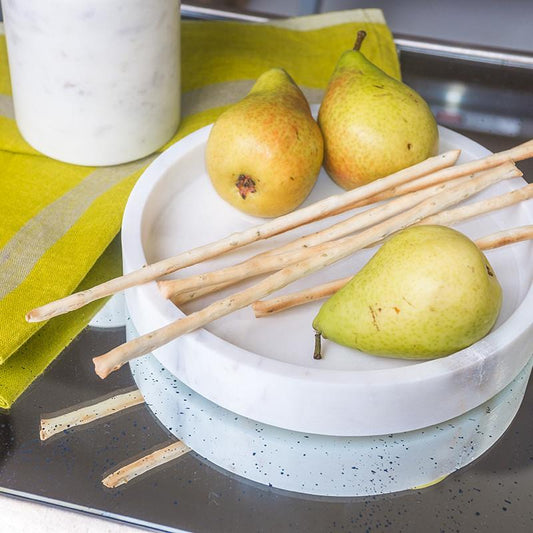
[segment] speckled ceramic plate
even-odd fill
[[[453,355],[433,361],[415,362],[375,357],[327,342],[325,359],[318,361],[313,360],[313,331],[311,325],[320,303],[303,306],[269,318],[255,319],[251,310],[247,308],[220,319],[155,351],[155,355],[167,370],[204,397],[229,410],[254,420],[292,430],[329,435],[375,435],[407,431],[432,425],[453,418],[487,401],[515,378],[528,361],[533,349],[533,331],[531,310],[533,306],[533,243],[521,243],[487,252],[504,290],[503,308],[494,330],[478,343]],[[210,127],[206,127],[178,142],[156,159],[140,178],[129,199],[122,227],[124,271],[129,272],[146,264],[211,241],[259,223],[258,219],[242,214],[221,200],[212,188],[204,167],[204,150]],[[155,282],[126,291],[126,303],[136,329],[143,335],[203,306],[231,290],[193,302],[182,311],[160,296]],[[457,228],[474,238],[513,226],[533,223],[533,201],[460,223]],[[276,243],[280,244],[321,227],[323,221],[247,247],[233,253],[178,272],[176,276],[204,271],[239,261]],[[375,251],[366,250],[287,287],[285,292],[355,273]],[[461,162],[487,155],[488,151],[478,144],[450,130],[440,128],[440,151],[461,148]],[[340,191],[323,171],[307,203]],[[505,192],[523,185],[523,179],[514,179],[493,186],[476,198]]]

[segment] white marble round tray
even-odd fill
[[[250,419],[291,430],[328,435],[375,435],[409,431],[451,419],[483,403],[503,389],[523,369],[533,350],[533,330],[531,310],[533,306],[533,243],[521,243],[486,253],[504,288],[503,310],[493,331],[478,343],[453,355],[433,361],[415,362],[375,357],[331,343],[325,343],[325,359],[313,360],[313,331],[310,325],[321,303],[304,306],[267,318],[255,319],[250,308],[243,309],[157,349],[155,355],[168,371],[201,395],[221,406]],[[122,227],[123,260],[124,272],[129,272],[150,263],[262,222],[239,212],[221,200],[212,188],[204,167],[204,149],[210,127],[206,127],[179,141],[155,160],[139,179],[128,201]],[[136,328],[142,335],[183,316],[183,312],[161,297],[153,282],[126,291],[126,303]],[[533,222],[533,201],[459,224],[457,228],[473,238],[506,228]],[[237,262],[276,243],[282,243],[321,227],[323,221],[242,249],[231,254],[176,273],[177,277]],[[376,250],[366,250],[284,289],[290,291],[355,273]],[[462,148],[460,162],[484,156],[490,153],[478,144],[448,129],[440,128],[440,151]],[[340,191],[323,171],[307,203]],[[521,178],[494,185],[475,199],[503,192],[524,185]],[[195,310],[232,291],[228,289],[215,296],[205,297],[185,307],[185,313]]]
[[[376,495],[407,490],[433,483],[467,465],[479,457],[495,443],[511,423],[523,399],[533,363],[532,359],[513,381],[494,397],[476,408],[444,423],[413,431],[378,436],[354,437],[327,436],[290,431],[259,423],[231,412],[207,400],[179,381],[150,354],[131,363],[133,376],[150,409],[164,426],[203,458],[231,473],[262,484],[289,491],[320,496],[351,497]],[[130,321],[128,329],[129,339],[136,335]]]

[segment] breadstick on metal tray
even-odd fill
[[[89,423],[133,406],[143,403],[144,399],[140,391],[136,390],[125,393],[116,395],[107,399],[82,408],[77,408],[64,414],[50,418],[42,418],[40,428],[40,439],[43,441],[58,433],[71,428]]]
[[[107,488],[115,488],[122,485],[154,468],[162,465],[189,452],[190,448],[186,446],[183,442],[177,441],[163,448],[157,450],[119,469],[105,477],[102,482]]]
[[[148,353],[182,335],[197,329],[221,317],[247,306],[296,280],[301,278],[350,255],[356,251],[382,239],[403,228],[416,223],[424,218],[458,203],[503,178],[501,173],[483,173],[478,176],[457,185],[393,217],[354,235],[320,245],[308,248],[308,256],[298,263],[284,268],[252,286],[215,302],[204,308],[154,331],[136,338],[94,359],[95,371],[103,379],[130,360]]]

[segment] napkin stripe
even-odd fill
[[[22,283],[47,250],[65,234],[78,220],[93,202],[97,198],[121,181],[150,163],[157,155],[153,155],[143,159],[121,166],[99,168],[90,173],[84,180],[47,206],[25,224],[6,244],[0,252],[0,298],[4,297]]]
[[[182,95],[182,103],[183,117],[192,115],[206,110],[225,106],[236,103],[247,95],[256,80],[239,80],[237,81],[222,82],[191,90]],[[310,104],[319,103],[325,90],[299,86]]]
[[[12,97],[8,95],[0,94],[0,115],[11,119],[15,118],[13,102]]]

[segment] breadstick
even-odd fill
[[[506,207],[533,197],[533,184],[529,184],[521,188],[517,189],[510,192],[477,202],[469,204],[441,212],[425,219],[420,222],[422,224],[428,224],[447,225],[479,215]]]
[[[500,231],[474,241],[481,250],[488,250],[515,243],[533,239],[533,224]]]
[[[154,331],[136,338],[100,356],[93,359],[96,373],[103,379],[112,372],[119,369],[125,362],[148,353],[182,335],[190,332],[246,306],[301,278],[350,255],[356,251],[382,239],[395,232],[439,211],[457,203],[478,192],[501,178],[498,173],[485,173],[447,190],[395,216],[352,236],[309,248],[307,258],[298,263],[284,268],[254,285],[239,292],[217,301],[206,307]]]
[[[39,322],[77,309],[95,300],[112,295],[122,290],[157,279],[173,272],[246,245],[284,232],[307,223],[329,216],[341,208],[372,196],[397,185],[436,171],[445,170],[456,161],[459,155],[459,150],[453,150],[429,159],[356,189],[328,197],[315,203],[241,232],[234,233],[220,240],[181,253],[108,281],[89,289],[76,293],[34,309],[27,313],[26,318],[27,322]],[[454,168],[467,173],[472,172],[471,167],[492,167],[506,160],[525,156],[526,151],[533,155],[533,139],[530,144],[526,143],[508,151],[492,155],[473,166],[471,162]]]
[[[210,285],[189,291],[181,292],[169,298],[175,306],[179,306],[187,303],[197,299],[201,297],[223,289],[236,283],[232,280],[227,282],[215,284]]]
[[[189,452],[190,448],[186,446],[183,442],[177,441],[161,449],[159,449],[119,469],[105,477],[102,482],[107,488],[115,488],[126,483],[132,479],[139,476],[156,467],[164,464]]]
[[[54,417],[41,419],[40,434],[40,439],[44,441],[50,437],[67,429],[86,424],[96,420],[136,405],[143,403],[144,399],[140,391],[136,390],[130,392],[117,395],[89,406],[74,410],[70,412]]]
[[[160,291],[165,298],[172,298],[181,293],[201,289],[207,286],[240,281],[247,278],[278,270],[283,267],[298,261],[307,255],[307,248],[343,237],[389,218],[413,206],[422,201],[457,185],[460,180],[466,180],[470,178],[460,178],[454,181],[442,183],[396,198],[382,205],[366,210],[323,230],[300,238],[285,245],[254,257],[241,263],[211,272],[200,274],[186,278],[162,281],[158,283]],[[520,172],[513,163],[508,162],[489,170],[484,173],[500,173],[507,178],[521,176]]]
[[[339,290],[351,280],[353,276],[350,276],[335,280],[307,289],[287,294],[274,298],[266,300],[258,300],[251,305],[256,318],[264,317],[284,310],[328,297],[335,293]]]
[[[351,280],[353,276],[348,276],[307,289],[287,294],[274,298],[266,300],[260,300],[251,304],[256,318],[264,317],[291,308],[331,296],[339,290]],[[533,239],[533,225],[527,225],[498,232],[474,241],[481,250],[487,250],[522,241]]]

